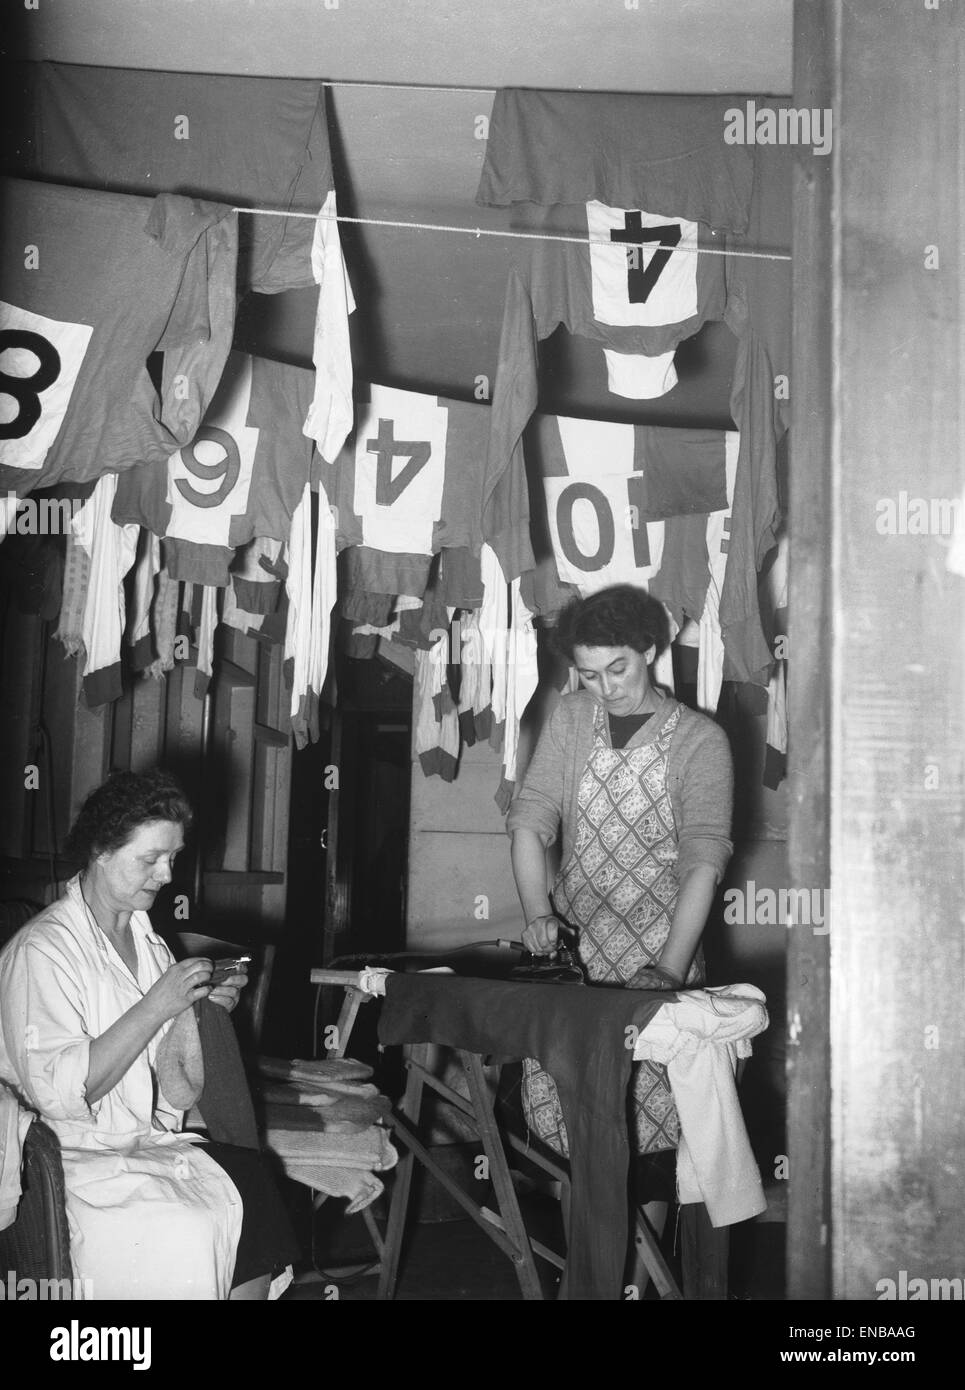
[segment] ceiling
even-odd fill
[[[343,81],[472,86],[525,86],[684,93],[734,91],[786,94],[791,90],[792,0],[283,0],[82,0],[44,0],[8,22],[4,50],[13,56],[103,65],[262,75],[320,77]]]

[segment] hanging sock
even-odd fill
[[[775,790],[786,775],[788,732],[786,688],[787,664],[785,657],[775,655],[775,663],[769,678],[767,700],[767,727],[763,784]],[[764,604],[774,637],[778,639],[786,633],[786,617],[788,602],[788,574],[789,538],[784,531],[779,538],[777,554],[765,580],[765,595]]]
[[[267,618],[276,614],[279,602],[281,582],[278,566],[284,542],[265,537],[256,537],[239,550],[231,569],[229,583],[225,590],[221,618],[222,623],[248,635],[263,634],[273,641],[278,641],[278,636],[266,622]]]
[[[515,787],[520,721],[538,685],[537,644],[532,614],[522,599],[519,579],[514,579],[510,591],[510,611],[511,623],[508,646],[509,663],[502,777],[495,799],[503,814],[508,811]]]
[[[488,740],[491,722],[491,672],[480,627],[480,609],[463,611],[460,621],[460,691],[458,707],[459,724],[462,741],[471,747],[478,740]]]
[[[6,535],[15,529],[17,511],[20,499],[14,492],[10,491],[0,497],[0,544],[5,539]]]
[[[200,617],[197,628],[197,662],[194,692],[196,698],[203,700],[207,694],[213,672],[213,655],[214,635],[218,620],[217,605],[218,587],[206,584],[202,589],[201,608]]]
[[[502,749],[507,705],[509,621],[507,585],[499,560],[490,545],[483,545],[481,563],[484,595],[479,614],[479,624],[483,642],[484,657],[492,675],[490,745],[496,752]]]
[[[298,724],[292,724],[297,747],[304,747],[308,739],[315,743],[319,736],[318,706],[328,672],[331,632],[331,615],[336,599],[336,553],[335,520],[324,491],[321,487],[318,494],[318,520],[311,597],[310,632],[304,705],[300,710]]]
[[[313,358],[316,374],[314,396],[304,424],[304,433],[316,441],[320,454],[329,463],[333,463],[352,428],[353,420],[353,374],[348,319],[356,307],[340,244],[335,193],[333,189],[328,194],[316,222],[312,251],[312,268],[319,290],[314,333]]]
[[[151,620],[157,657],[144,671],[145,678],[160,679],[174,667],[180,592],[180,582],[171,578],[166,569],[162,568],[159,575],[152,609]]]
[[[66,533],[65,563],[62,600],[59,624],[54,637],[63,643],[66,656],[75,656],[83,651],[83,616],[90,579],[91,562],[89,554],[78,542],[72,530]]]
[[[455,780],[460,747],[458,714],[447,685],[447,665],[449,636],[446,632],[430,650],[417,649],[415,654],[414,706],[415,726],[415,747],[425,776],[438,775],[448,782]]]
[[[675,683],[673,665],[673,644],[680,630],[678,625],[666,604],[662,604],[667,617],[669,632],[668,642],[665,648],[657,655],[653,664],[653,678],[660,686],[671,694],[675,694]]]
[[[104,474],[72,522],[75,537],[90,559],[90,577],[86,592],[81,626],[85,653],[83,684],[85,698],[89,707],[111,702],[122,695],[120,651],[125,622],[124,578],[134,561],[139,527],[133,525],[117,526],[110,517],[117,484],[117,474]]]
[[[284,654],[285,670],[291,682],[290,719],[293,733],[304,738],[307,725],[304,712],[308,683],[311,619],[312,580],[311,573],[311,519],[310,486],[306,484],[302,498],[295,510],[288,545],[288,574],[286,585],[289,605]]]
[[[151,633],[151,613],[155,590],[155,582],[160,571],[160,542],[158,537],[142,527],[139,536],[134,582],[133,602],[128,620],[125,638],[130,651],[132,670],[143,671],[151,665],[154,656]]]
[[[764,770],[762,780],[764,785],[775,790],[786,775],[788,736],[786,690],[786,661],[780,660],[776,664],[768,685],[767,727]]]
[[[740,441],[739,435],[729,432],[726,436],[727,508],[711,513],[707,519],[706,537],[710,578],[704,607],[699,624],[699,643],[697,697],[698,708],[712,715],[717,709],[724,672],[725,648],[720,619],[720,608],[731,537],[730,528]]]

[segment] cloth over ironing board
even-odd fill
[[[392,973],[386,979],[385,1004],[378,1024],[382,1044],[434,1043],[510,1061],[537,1055],[556,1082],[570,1139],[571,1203],[569,1245],[564,1285],[568,1299],[601,1300],[618,1299],[628,1239],[627,1181],[629,1162],[627,1095],[633,1051],[629,1028],[643,1029],[672,994],[630,990],[518,984],[487,980]]]

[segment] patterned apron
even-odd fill
[[[591,982],[625,985],[641,967],[657,963],[670,930],[679,888],[676,875],[677,835],[668,786],[669,745],[680,718],[680,707],[675,708],[656,738],[643,746],[618,749],[610,747],[605,712],[599,703],[594,712],[594,743],[578,788],[578,819],[571,855],[557,876],[552,895],[555,911],[579,932],[579,955]],[[633,1065],[632,1090],[636,1151],[641,1154],[678,1147],[679,1125],[664,1066],[644,1061]],[[522,1105],[529,1129],[556,1151],[568,1156],[567,1137],[556,1085],[536,1059],[523,1059]],[[703,979],[703,954],[698,951],[688,977],[688,986]]]

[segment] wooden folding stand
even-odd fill
[[[343,1058],[361,1005],[370,1001],[373,996],[358,988],[359,972],[312,969],[311,982],[315,984],[333,984],[343,987],[345,995],[335,1029],[335,1045],[326,1050],[326,1059]],[[365,1206],[361,1213],[378,1258],[380,1271],[384,1268],[386,1256],[385,1243],[374,1216],[371,1206]],[[324,1197],[315,1202],[316,1211]]]

